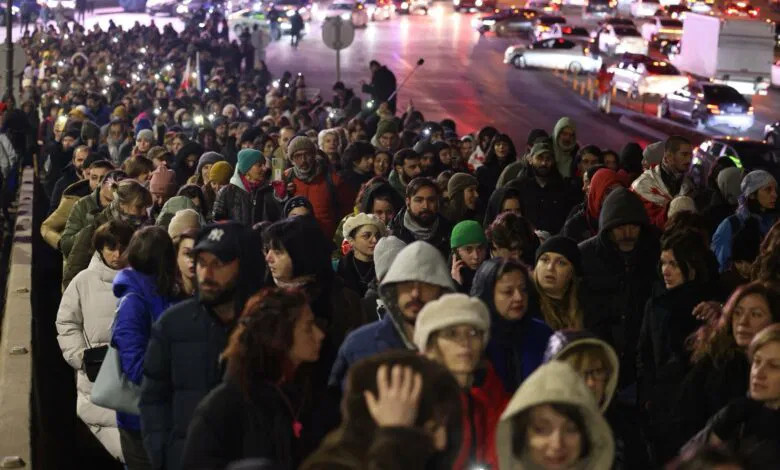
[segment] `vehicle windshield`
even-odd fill
[[[744,103],[746,100],[738,91],[731,87],[727,86],[705,86],[704,89],[706,97],[714,101],[721,102]]]
[[[666,27],[682,28],[683,24],[681,21],[673,19],[662,19],[661,21],[660,19],[661,26]]]
[[[641,35],[636,29],[627,27],[615,27],[614,30],[616,35],[621,36],[640,37]]]
[[[662,61],[649,61],[645,63],[646,68],[650,73],[664,75],[680,75],[678,69],[672,65],[666,62]]]

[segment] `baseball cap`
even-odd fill
[[[225,222],[215,223],[209,224],[203,227],[198,234],[195,245],[193,249],[193,255],[196,256],[203,251],[211,253],[218,257],[221,261],[226,263],[234,260],[240,256],[242,241],[242,236],[245,229],[241,223],[234,221],[227,221]]]

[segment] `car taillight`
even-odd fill
[[[713,114],[720,114],[720,110],[718,105],[711,104],[707,104],[709,105],[706,105],[707,109]]]

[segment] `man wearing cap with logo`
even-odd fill
[[[179,303],[165,312],[154,325],[144,364],[144,375],[140,404],[143,440],[153,468],[178,469],[187,431],[194,409],[204,396],[221,382],[223,373],[219,365],[219,356],[226,346],[248,292],[260,287],[246,285],[253,277],[248,272],[263,272],[262,260],[248,259],[252,252],[250,238],[252,233],[238,222],[207,224],[199,233],[193,251],[196,269],[197,295]]]

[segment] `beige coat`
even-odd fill
[[[614,442],[610,427],[602,416],[593,396],[579,375],[566,362],[552,361],[541,366],[527,378],[514,395],[502,415],[497,429],[496,444],[500,470],[526,470],[537,467],[513,454],[512,437],[514,433],[514,418],[522,412],[541,404],[556,403],[574,405],[582,412],[591,446],[589,454],[574,468],[578,470],[609,470],[613,464],[614,454]]]

